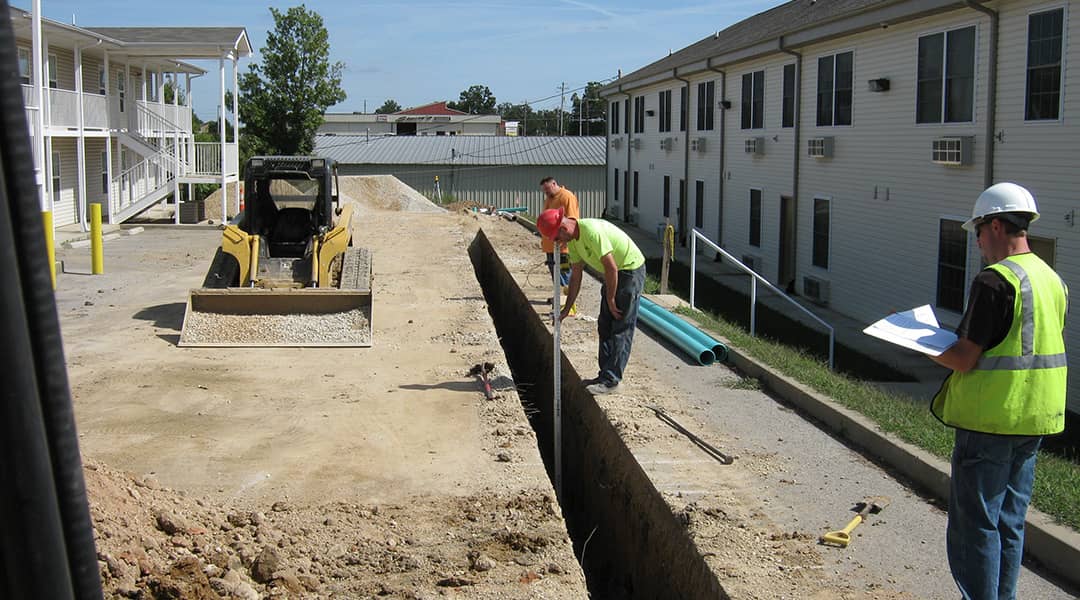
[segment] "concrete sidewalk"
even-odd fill
[[[901,348],[864,334],[862,330],[869,324],[841,314],[797,296],[790,296],[800,305],[831,325],[835,330],[835,343],[910,377],[913,381],[880,381],[875,383],[881,387],[910,396],[916,400],[927,401],[937,390],[949,371],[919,353]],[[747,297],[745,308],[749,313],[750,277],[726,260],[719,262],[714,261],[715,252],[700,242],[696,264],[699,287],[703,278],[709,278]],[[757,287],[757,302],[815,331],[826,332],[825,328],[807,316],[783,298],[759,283]],[[663,259],[663,249],[655,233],[632,226],[616,223],[632,238],[648,259]],[[689,246],[675,248],[675,260],[690,269],[690,251]],[[689,286],[689,281],[679,281],[679,285]],[[822,345],[821,352],[826,353],[828,349]],[[698,302],[702,300],[698,287]],[[649,273],[658,277],[659,273]]]

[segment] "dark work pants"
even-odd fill
[[[561,254],[561,265],[560,277],[561,285],[565,287],[565,286],[569,285],[570,277],[570,269],[566,254]],[[546,253],[546,264],[553,281],[554,273],[554,253]]]
[[[622,379],[624,370],[629,358],[638,315],[639,302],[645,281],[645,265],[631,271],[619,271],[615,296],[615,304],[622,313],[622,319],[615,319],[611,313],[605,299],[607,295],[606,284],[601,289],[601,301],[598,322],[599,344],[598,358],[599,366],[599,378],[608,383],[618,383]]]

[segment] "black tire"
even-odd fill
[[[216,252],[203,283],[203,288],[221,289],[231,287],[235,287],[239,285],[239,265],[234,256],[226,253],[219,247]]]
[[[370,252],[365,248],[349,247],[344,254],[340,284],[339,289],[350,289],[366,291],[371,291],[371,259]]]

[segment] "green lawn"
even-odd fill
[[[881,429],[947,460],[952,450],[953,432],[938,421],[929,411],[927,402],[914,403],[906,397],[890,394],[870,384],[829,370],[827,363],[809,354],[770,339],[750,336],[747,331],[712,314],[681,307],[674,312],[693,318],[704,328],[720,335],[741,351],[827,396],[844,406],[860,413],[875,421]],[[1032,505],[1062,523],[1080,531],[1080,467],[1075,460],[1069,460],[1043,451],[1038,458]],[[650,283],[654,291],[658,286],[655,281],[645,283],[649,294]]]

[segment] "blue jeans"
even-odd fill
[[[599,378],[606,383],[615,384],[622,380],[624,369],[629,358],[638,315],[639,300],[645,283],[645,265],[631,271],[619,271],[615,293],[615,303],[622,315],[622,319],[615,319],[611,313],[606,300],[607,295],[606,284],[601,287],[601,300],[598,322],[599,344],[598,358],[599,366]]]
[[[1032,493],[1036,456],[1042,437],[993,435],[957,429],[955,434],[947,529],[947,550],[950,569],[963,597],[968,600],[1011,600],[1015,598],[1023,551],[1025,517]]]
[[[570,271],[568,262],[563,261],[561,265],[562,269],[560,273],[561,286],[568,286],[570,281]],[[549,274],[553,280],[554,274],[554,253],[546,253],[546,260],[545,264],[548,266]],[[566,258],[566,255],[562,255],[562,258]]]

